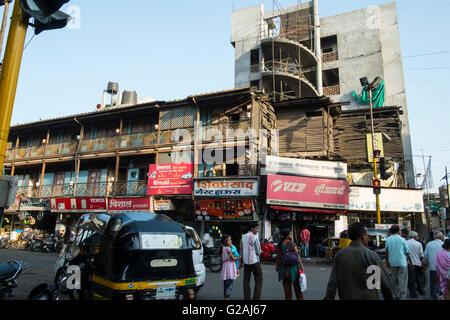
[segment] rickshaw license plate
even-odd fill
[[[157,287],[156,298],[156,299],[161,300],[177,299],[176,298],[176,286],[172,285],[160,285]]]

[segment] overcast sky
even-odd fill
[[[230,42],[230,19],[232,10],[263,3],[267,10],[272,10],[273,1],[241,0],[178,0],[164,1],[72,0],[62,8],[65,12],[75,5],[80,9],[79,28],[45,32],[33,38],[24,53],[11,125],[90,111],[100,102],[102,93],[109,81],[119,81],[120,90],[136,90],[139,97],[152,97],[158,100],[169,100],[183,98],[189,95],[230,89],[234,87],[234,50]],[[450,45],[448,33],[450,29],[450,0],[398,0],[397,4],[413,149],[415,155],[431,155],[435,188],[443,183],[444,165],[450,165],[449,107],[447,103],[447,94],[450,90]],[[320,16],[324,17],[388,2],[371,0],[320,0]],[[420,173],[424,171],[421,157],[414,157],[416,172]],[[282,7],[297,4],[296,0],[278,0]],[[34,34],[30,27],[27,37],[27,44]]]

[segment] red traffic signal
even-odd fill
[[[373,190],[374,194],[379,195],[381,192],[381,184],[380,180],[376,179],[373,182]]]
[[[373,153],[374,158],[380,158],[381,154],[381,150],[374,150]]]

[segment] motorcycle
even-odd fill
[[[222,261],[221,257],[218,252],[217,248],[210,248],[204,247],[204,263],[206,268],[213,272],[220,272],[222,268]]]
[[[17,279],[26,271],[30,268],[28,264],[24,262],[20,262],[15,260],[11,260],[6,264],[0,264],[0,300],[6,300],[13,296],[12,292],[17,286]]]
[[[261,256],[262,260],[267,261],[275,261],[277,256],[278,251],[277,248],[276,244],[275,244],[267,239],[265,239],[263,243],[261,245]]]
[[[59,301],[64,293],[67,292],[67,281],[70,277],[76,273],[76,270],[69,274],[63,269],[62,270],[63,274],[56,283],[56,286],[50,287],[45,283],[39,285],[32,290],[28,296],[28,300],[56,301]]]

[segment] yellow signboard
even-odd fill
[[[375,133],[375,140],[374,142],[375,150],[380,150],[380,157],[384,157],[383,141],[382,137],[382,133]],[[373,162],[373,158],[372,139],[372,134],[367,134],[366,137],[367,144],[368,158],[368,162]]]

